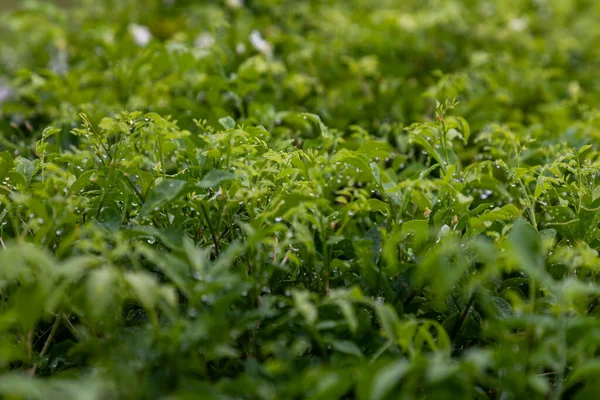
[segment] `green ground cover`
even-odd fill
[[[303,1],[79,0],[62,9],[49,2],[24,1],[1,17],[0,32],[0,398],[13,399],[490,399],[596,399],[600,394],[600,230],[600,2],[593,0],[377,0]]]

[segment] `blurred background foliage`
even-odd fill
[[[311,1],[287,2],[270,0],[230,1],[144,1],[73,1],[70,8],[57,8],[50,2],[20,2],[20,10],[4,16],[0,69],[3,84],[12,87],[11,96],[3,101],[3,117],[1,126],[6,135],[17,135],[9,122],[22,126],[26,120],[38,134],[48,123],[68,130],[78,123],[78,112],[85,111],[93,121],[125,109],[153,111],[170,114],[188,129],[196,116],[204,116],[213,124],[226,115],[270,128],[280,121],[274,116],[280,111],[309,111],[320,115],[328,126],[345,131],[351,124],[358,124],[378,135],[395,125],[428,119],[434,114],[433,100],[456,97],[460,102],[457,113],[468,119],[475,130],[492,121],[530,126],[541,123],[550,130],[542,135],[559,140],[578,135],[572,124],[586,112],[587,105],[598,104],[599,34],[597,23],[600,5],[595,0],[484,1],[478,0],[378,1]]]

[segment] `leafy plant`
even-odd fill
[[[537,398],[586,398],[597,395],[600,216],[598,79],[598,5],[592,1],[377,1],[281,2],[272,0],[209,2],[176,1],[81,1],[64,8],[31,0],[5,15],[0,38],[0,394],[4,398],[332,399],[463,398],[486,399]]]

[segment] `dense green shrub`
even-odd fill
[[[599,394],[600,275],[600,151],[600,47],[600,3],[593,0],[281,1],[104,0],[75,2],[62,9],[45,2],[25,2],[20,9],[3,15],[0,37],[0,394],[3,398],[62,399],[102,398],[231,399],[594,398]]]

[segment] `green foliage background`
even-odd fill
[[[599,388],[600,220],[600,108],[600,2],[593,0],[384,0],[302,1],[80,0],[63,9],[48,2],[22,1],[18,10],[4,13],[0,27],[0,397],[10,399],[404,399],[421,398],[533,399],[598,398]]]

